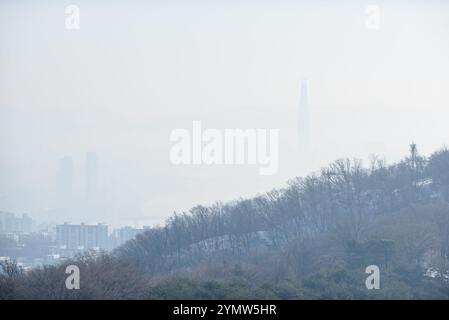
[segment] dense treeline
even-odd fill
[[[448,223],[443,212],[447,206],[449,179],[446,172],[449,168],[449,152],[445,149],[433,154],[428,160],[419,156],[412,165],[410,157],[397,164],[389,166],[377,158],[373,158],[370,168],[363,168],[360,161],[338,160],[319,174],[292,180],[285,189],[271,191],[264,195],[227,204],[216,204],[210,207],[197,206],[188,213],[174,214],[163,228],[156,228],[140,235],[120,248],[117,253],[152,275],[198,264],[205,259],[218,256],[247,256],[252,252],[289,250],[292,245],[297,250],[302,247],[310,248],[310,244],[330,239],[336,245],[344,246],[352,241],[363,242],[375,237],[394,220],[407,219],[411,223],[420,219],[429,220],[419,224],[420,229],[427,234],[423,228],[432,223],[440,226]],[[431,247],[422,251],[411,250],[410,254],[418,264]],[[447,256],[445,243],[438,247],[435,243],[432,248]],[[408,224],[405,220],[401,227],[391,231],[398,234]],[[419,215],[419,210],[427,212],[423,218]]]
[[[0,280],[0,295],[4,298],[24,297],[57,298],[278,298],[283,299],[308,298],[449,298],[448,272],[449,268],[449,150],[443,148],[427,158],[415,154],[393,165],[388,165],[378,157],[373,157],[369,166],[365,168],[360,160],[343,159],[336,161],[318,173],[289,181],[287,187],[269,192],[251,199],[243,199],[230,203],[194,207],[190,212],[176,213],[163,226],[146,231],[108,255],[80,257],[71,262],[79,265],[86,284],[81,290],[70,291],[64,290],[64,265],[43,267],[26,274],[6,265]],[[365,286],[365,267],[371,264],[379,265],[382,276],[382,290],[367,290]],[[35,289],[38,285],[46,289]]]

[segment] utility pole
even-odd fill
[[[412,169],[416,171],[417,167],[417,156],[418,152],[417,150],[417,146],[413,141],[411,145],[410,143],[410,149],[411,161],[411,165]]]

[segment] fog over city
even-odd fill
[[[132,225],[138,227],[161,224],[174,212],[188,211],[191,207],[244,198],[284,186],[289,179],[315,171],[340,157],[361,158],[368,165],[372,153],[391,163],[409,154],[409,143],[416,142],[420,154],[427,155],[447,143],[449,111],[449,3],[442,1],[375,1],[380,9],[379,26],[373,29],[366,25],[366,1],[342,1],[338,5],[325,1],[236,2],[198,1],[186,5],[180,1],[99,2],[79,0],[80,30],[67,30],[64,24],[67,1],[1,1],[0,11],[0,211],[26,213],[39,222],[106,223],[112,226]],[[192,130],[193,121],[201,121],[203,127],[215,129],[279,129],[279,165],[275,175],[260,175],[258,165],[175,165],[170,161],[171,131],[178,129]],[[301,102],[305,93],[308,112],[307,148],[301,148],[299,123]],[[63,158],[72,163],[72,189],[69,195],[60,195]]]

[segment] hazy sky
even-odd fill
[[[180,1],[1,1],[0,7],[0,211],[29,212],[36,220],[104,222],[114,225],[159,223],[174,211],[186,210],[195,205],[247,197],[284,185],[289,178],[315,170],[337,158],[345,156],[366,159],[373,153],[381,154],[391,163],[407,154],[409,142],[415,141],[422,153],[427,154],[449,142],[449,2],[443,1],[217,1],[193,1],[188,4]],[[277,128],[280,133],[280,159],[278,175],[260,177],[256,166],[175,166],[169,162],[170,132],[177,128],[191,129],[193,120],[201,120],[205,128]],[[56,177],[60,158],[72,155],[74,163],[74,202],[80,201],[83,191],[85,154],[88,150],[96,152],[98,164],[98,208],[92,213],[77,208],[70,211],[55,209]],[[308,80],[312,152],[303,156],[296,148],[300,79]],[[80,9],[80,30],[66,30],[65,7],[75,3]],[[366,5],[376,5],[380,10],[380,29],[366,28]]]

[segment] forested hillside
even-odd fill
[[[211,206],[196,206],[188,212],[176,213],[162,226],[146,231],[109,254],[98,255],[88,254],[58,266],[48,266],[25,273],[11,263],[3,263],[3,271],[0,277],[0,297],[5,298],[212,298],[276,298],[283,299],[404,298],[449,298],[449,150],[444,148],[427,157],[414,154],[397,163],[389,165],[375,156],[365,167],[360,160],[340,159],[318,172],[303,178],[291,179],[285,188],[273,190],[250,199],[242,199],[229,203],[217,203]],[[64,283],[66,276],[64,270],[66,264],[77,264],[81,271],[81,290],[65,291]],[[379,265],[382,287],[378,290],[367,290],[365,268],[369,265]]]

